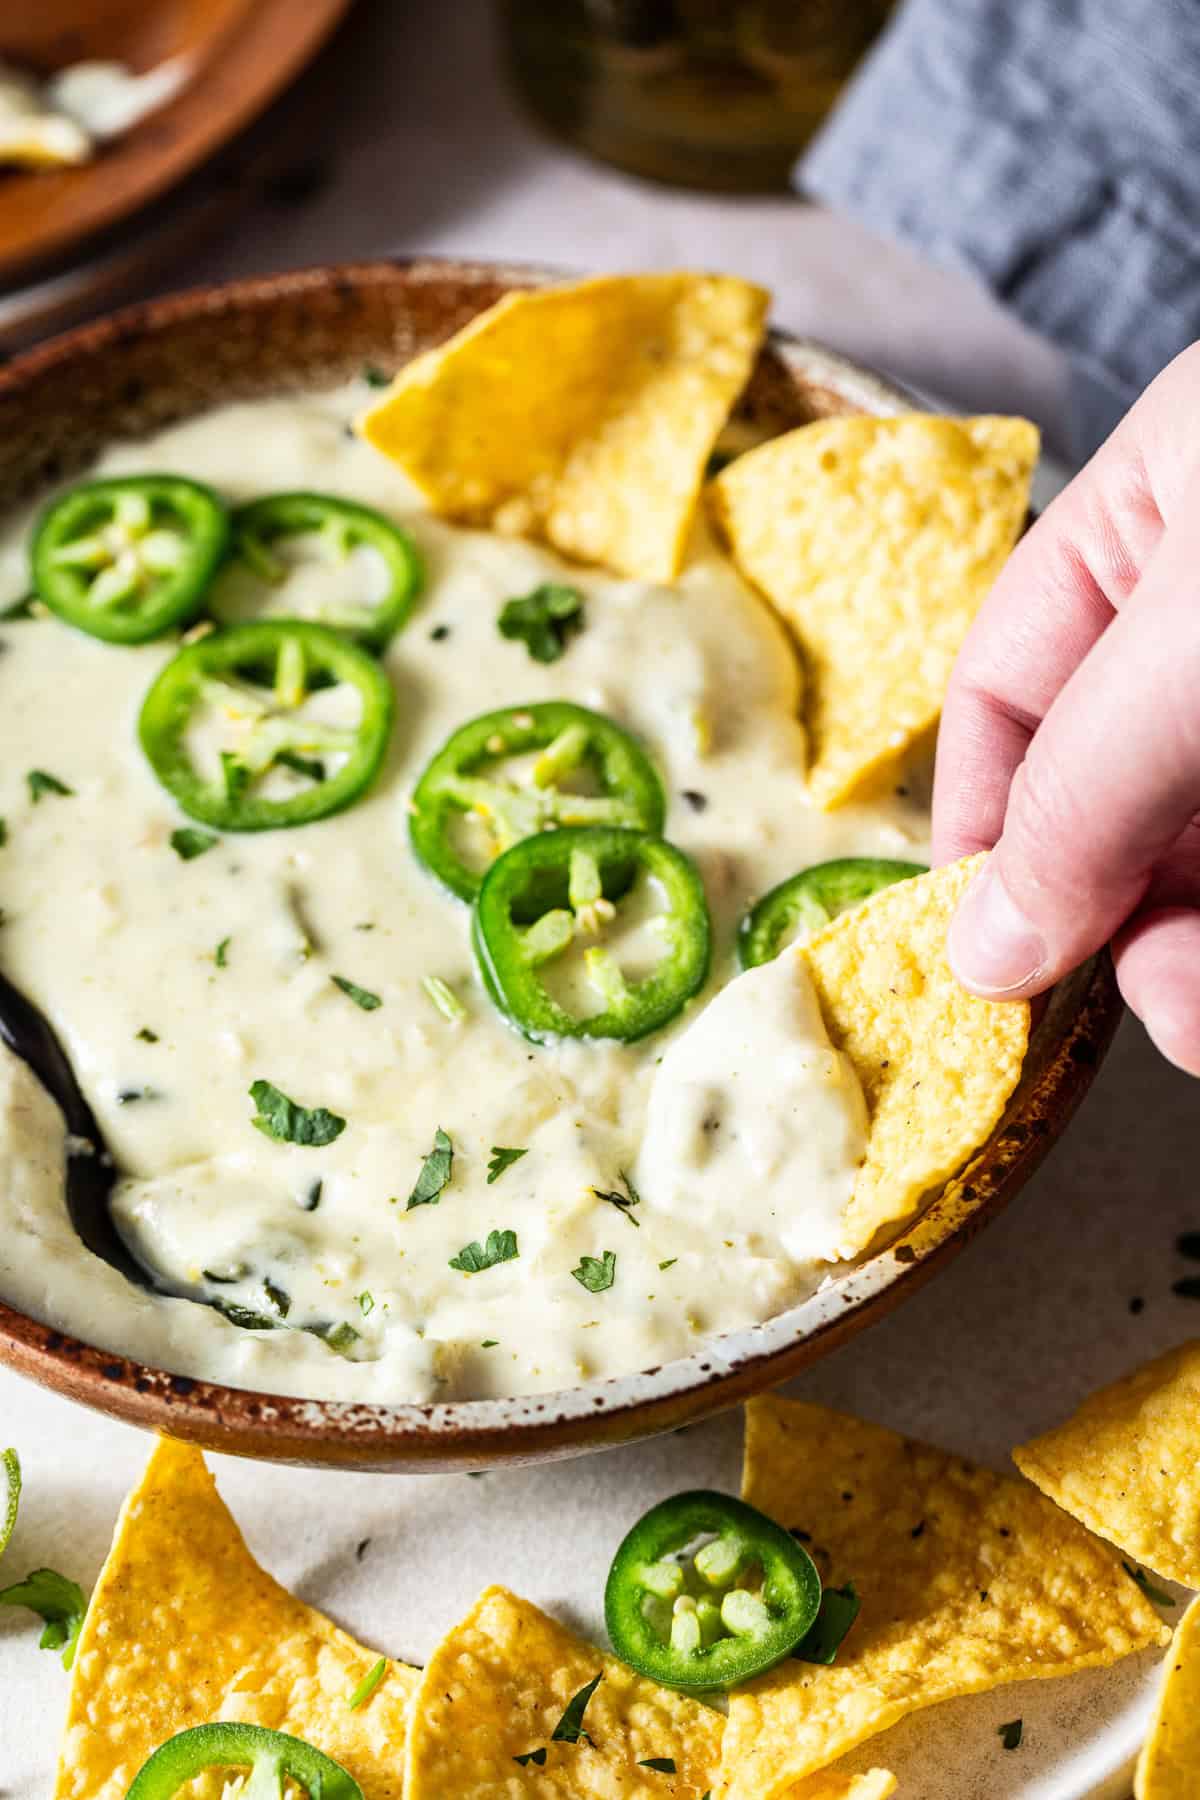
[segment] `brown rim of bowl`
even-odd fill
[[[1058,986],[1034,1035],[1020,1084],[999,1126],[963,1171],[940,1190],[896,1240],[775,1319],[706,1341],[694,1354],[662,1366],[553,1393],[437,1404],[368,1404],[280,1397],[166,1373],[83,1343],[0,1303],[0,1362],[44,1385],[122,1420],[226,1452],[273,1460],[381,1470],[452,1470],[556,1458],[621,1443],[698,1420],[790,1378],[888,1311],[953,1257],[1025,1184],[1080,1103],[1113,1037],[1122,1007],[1107,954],[1095,958]],[[546,280],[543,268],[422,259],[320,268],[197,290],[132,307],[27,352],[0,371],[0,491],[7,503],[86,462],[104,440],[148,431],[228,395],[272,392],[332,380],[373,358],[402,357],[446,337],[505,290]],[[837,412],[908,410],[914,400],[896,385],[816,344],[775,333],[765,350],[738,413],[762,431]],[[40,430],[28,431],[32,399]]]

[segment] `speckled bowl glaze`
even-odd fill
[[[569,1456],[681,1426],[785,1380],[880,1317],[949,1260],[1028,1179],[1082,1100],[1115,1030],[1121,1007],[1110,963],[1105,956],[1086,965],[1056,990],[1034,1036],[1021,1083],[1001,1123],[964,1171],[935,1195],[900,1238],[789,1312],[707,1343],[688,1358],[618,1378],[528,1397],[425,1405],[310,1402],[235,1389],[146,1367],[68,1337],[0,1303],[0,1360],[39,1383],[118,1418],[230,1453],[291,1462],[393,1471],[456,1470]],[[313,270],[165,298],[80,329],[22,356],[0,372],[0,508],[85,464],[107,441],[141,435],[225,400],[331,384],[371,360],[392,367],[444,339],[510,288],[546,278],[530,268],[416,260]],[[911,396],[814,343],[775,336],[763,351],[740,411],[745,420],[767,433],[831,414],[911,410]]]

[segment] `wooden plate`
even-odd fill
[[[176,99],[100,150],[94,162],[77,168],[36,172],[0,172],[0,282],[9,283],[143,206],[191,171],[261,112],[315,54],[349,6],[350,0],[160,0],[45,0],[40,7],[30,0],[13,8],[0,7],[0,57],[46,71],[83,58],[117,59],[142,72],[175,55],[189,57],[195,71]]]

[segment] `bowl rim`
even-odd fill
[[[690,1354],[655,1367],[547,1393],[443,1402],[320,1401],[268,1394],[153,1368],[43,1324],[0,1300],[0,1364],[110,1415],[218,1450],[262,1459],[394,1471],[446,1471],[575,1455],[678,1427],[723,1410],[784,1381],[882,1316],[952,1259],[1023,1186],[1084,1097],[1117,1028],[1123,1005],[1106,951],[1059,984],[1033,1039],[1039,1051],[995,1132],[892,1242],[772,1319],[703,1342]],[[286,296],[437,281],[517,287],[562,278],[562,271],[532,264],[415,257],[329,265],[201,287],[137,304],[63,334],[19,355],[0,371],[0,398],[34,385],[45,372],[95,355],[133,335],[158,336],[212,311],[266,310]],[[773,329],[769,342],[792,376],[828,393],[846,410],[884,414],[924,407],[902,386],[817,342]]]

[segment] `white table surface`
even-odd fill
[[[596,269],[699,264],[746,273],[774,288],[779,322],[836,344],[964,407],[1026,411],[1059,436],[1065,387],[1060,359],[957,277],[933,271],[843,222],[786,199],[716,199],[641,186],[548,146],[515,117],[494,71],[483,0],[404,5],[382,0],[363,6],[328,67],[330,129],[311,149],[330,183],[304,206],[262,205],[172,284],[394,250],[522,257]],[[795,1390],[1004,1467],[1010,1445],[1058,1417],[1086,1391],[1197,1329],[1200,1311],[1172,1295],[1175,1235],[1200,1226],[1192,1157],[1197,1088],[1157,1060],[1139,1029],[1127,1022],[1080,1118],[1039,1177],[954,1266],[892,1316],[802,1378]],[[687,1484],[737,1487],[741,1424],[735,1415],[665,1439],[573,1463],[476,1478],[343,1476],[217,1461],[221,1483],[254,1547],[277,1575],[374,1645],[418,1661],[486,1580],[502,1579],[586,1630],[598,1630],[602,1575],[620,1532],[651,1501]],[[870,1748],[897,1771],[908,1800],[1120,1800],[1152,1673],[1140,1659],[1108,1672],[1002,1690],[926,1713]],[[16,1443],[26,1469],[26,1497],[4,1576],[48,1562],[88,1584],[100,1566],[119,1501],[146,1455],[148,1440],[0,1372],[0,1444]],[[28,1615],[0,1610],[0,1800],[46,1800],[68,1682],[55,1657],[38,1651]],[[1026,1725],[1020,1752],[1002,1752],[994,1727],[1020,1714]],[[353,1547],[366,1536],[372,1544],[360,1564]]]

